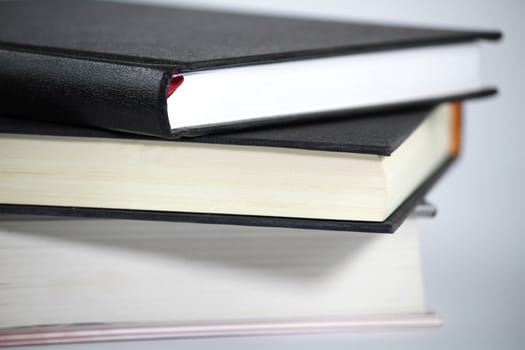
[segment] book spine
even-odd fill
[[[2,113],[18,117],[85,126],[157,136],[170,137],[170,129],[167,114],[166,92],[172,75],[170,69],[161,67],[152,67],[63,56],[51,54],[45,54],[13,49],[0,49],[0,100],[2,104]]]

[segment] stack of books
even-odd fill
[[[447,30],[347,22],[334,22],[94,1],[14,1],[0,3],[0,249],[0,345],[199,336],[291,333],[438,326],[441,320],[425,306],[417,216],[433,215],[433,208],[424,203],[424,195],[459,156],[461,145],[462,100],[493,95],[497,89],[480,84],[478,41],[499,39],[499,32]]]

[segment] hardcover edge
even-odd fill
[[[466,42],[489,41],[498,41],[504,36],[500,30],[453,30],[457,35],[450,37],[414,39],[408,40],[400,40],[379,44],[375,43],[356,45],[339,46],[322,49],[312,49],[271,53],[220,59],[205,60],[193,62],[189,62],[141,57],[130,55],[106,53],[75,49],[69,49],[16,43],[5,41],[0,41],[0,49],[53,56],[59,56],[65,58],[79,59],[125,65],[162,68],[172,67],[182,72],[186,72],[204,69],[229,67],[265,63],[283,62],[292,60],[317,58],[343,55],[404,49],[418,47],[448,45]],[[429,27],[425,29],[441,29]]]

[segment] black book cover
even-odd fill
[[[374,154],[388,156],[399,147],[421,123],[432,109],[428,107],[384,114],[378,113],[352,118],[344,118],[327,122],[310,122],[292,126],[279,126],[223,133],[189,139],[175,140],[166,140],[162,142],[196,142],[274,147],[286,147],[312,150]],[[279,227],[390,233],[396,230],[435,183],[452,163],[455,158],[451,156],[449,160],[444,163],[421,185],[383,222],[310,219],[245,215],[212,214],[138,210],[131,210],[27,205],[14,205],[7,203],[0,203],[0,213],[7,214],[40,215],[155,220],[223,224]],[[83,128],[0,116],[0,134],[10,134],[110,138],[159,139],[97,129]]]
[[[388,156],[414,131],[432,110],[431,106],[401,110],[384,113],[375,113],[357,114],[350,118],[339,118],[327,121],[309,121],[301,123],[245,129],[234,131],[225,131],[211,135],[175,140],[165,140],[165,142],[190,142],[254,146],[280,147],[313,150],[373,154]],[[115,138],[150,139],[157,141],[162,139],[145,136],[93,128],[85,128],[69,125],[24,119],[0,115],[0,133],[84,137]]]
[[[349,22],[339,22],[214,12],[179,8],[93,1],[52,0],[48,1],[0,1],[0,93],[3,113],[49,121],[88,126],[169,138],[179,136],[171,133],[166,111],[166,94],[173,72],[320,57],[354,53],[466,42],[482,39],[494,40],[500,37],[499,32],[489,32],[446,30]],[[460,96],[444,96],[440,100],[448,100],[479,96],[494,93],[493,88],[465,93]],[[220,129],[206,128],[185,131],[193,135],[215,132]],[[417,103],[439,102],[432,100]]]

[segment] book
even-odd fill
[[[425,302],[419,244],[419,231],[415,217],[409,217],[394,235],[328,231],[264,228],[246,228],[223,225],[204,225],[180,223],[92,219],[0,220],[0,241],[4,250],[0,258],[2,312],[0,316],[0,346],[67,342],[236,335],[329,332],[435,327],[441,324],[440,317],[428,310]]]
[[[235,132],[179,141],[111,134],[107,132],[4,118],[0,121],[0,158],[3,164],[0,170],[0,210],[5,213],[52,214],[183,221],[379,232],[393,232],[458,154],[460,146],[460,103],[389,113],[296,125]]]
[[[495,89],[479,83],[478,40],[498,40],[502,34],[496,31],[452,30],[353,22],[341,22],[217,12],[192,9],[94,1],[75,2],[60,0],[45,1],[0,1],[0,92],[3,114],[170,138],[214,133],[221,130],[303,119],[327,119],[337,112],[349,116],[348,111],[387,109],[400,106],[456,100],[495,93]]]

